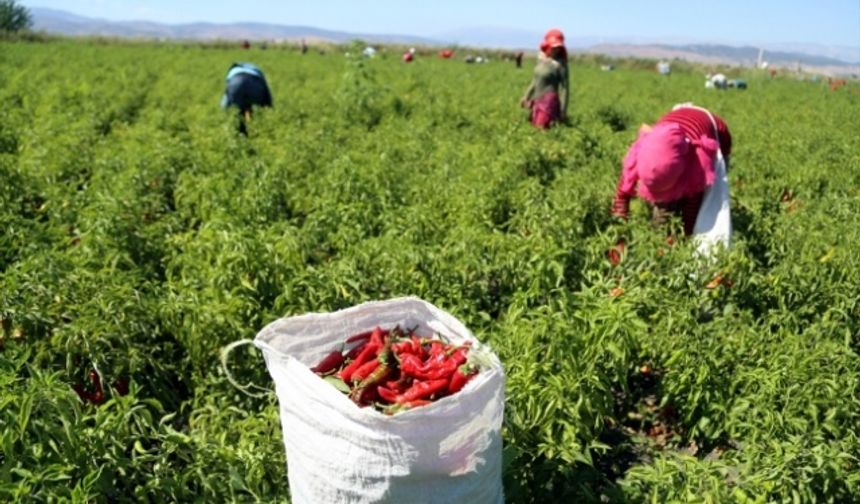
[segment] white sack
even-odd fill
[[[263,351],[269,372],[275,383],[286,451],[291,498],[294,504],[381,502],[404,503],[503,503],[501,430],[504,408],[504,372],[497,356],[479,343],[465,326],[451,315],[417,298],[399,298],[385,301],[367,303],[333,313],[304,315],[277,320],[260,331],[253,343]],[[348,337],[380,326],[387,330],[397,325],[407,329],[417,326],[416,334],[427,337],[440,333],[454,342],[473,341],[472,352],[486,351],[488,365],[459,392],[426,406],[387,416],[370,408],[359,408],[345,395],[309,370]]]
[[[715,164],[715,179],[713,184],[705,190],[705,194],[694,226],[693,235],[697,245],[697,252],[706,257],[712,257],[720,245],[725,248],[729,248],[732,231],[729,188],[725,161],[719,148]]]

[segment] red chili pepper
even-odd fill
[[[423,363],[420,358],[413,354],[404,354],[400,356],[400,369],[403,374],[417,378],[422,378],[425,374],[422,370]]]
[[[439,392],[445,390],[448,384],[448,379],[439,379],[437,380],[430,380],[421,382],[417,382],[405,392],[397,397],[397,402],[402,404],[403,403],[413,401],[417,399],[426,399]]]
[[[607,256],[610,262],[613,267],[617,266],[621,261],[626,248],[626,241],[623,239],[619,239],[614,246],[607,251]]]
[[[419,356],[423,361],[427,356],[423,346],[419,337],[412,335],[410,339],[412,345],[413,353]]]
[[[396,403],[397,401],[398,393],[395,391],[388,388],[382,386],[378,386],[377,391],[378,395],[385,401],[389,403]]]
[[[401,373],[399,377],[386,382],[385,385],[388,389],[395,391],[393,392],[401,393],[408,389],[412,384],[413,378],[403,373]]]
[[[104,400],[104,394],[99,373],[94,370],[96,369],[91,369],[88,375],[91,382],[95,389],[95,391],[92,395],[92,401],[97,404],[101,404]]]
[[[376,344],[378,349],[382,347],[384,343],[383,338],[383,331],[380,327],[376,327],[372,332],[370,337],[369,344],[372,345]]]
[[[426,372],[432,369],[436,368],[440,366],[446,361],[448,357],[444,351],[435,354],[435,355],[431,353],[431,356],[423,364],[420,368],[422,372]]]
[[[368,405],[379,400],[378,392],[376,387],[368,387],[364,389],[364,391],[359,399],[359,403],[364,405]]]
[[[344,341],[348,344],[362,341],[366,341],[370,339],[372,332],[368,331],[351,336]]]
[[[398,355],[404,353],[414,353],[412,346],[411,341],[407,340],[392,344],[391,348],[394,353]]]
[[[344,363],[344,357],[341,351],[333,351],[325,357],[315,366],[311,368],[311,371],[318,374],[326,374],[339,368]]]
[[[390,374],[393,368],[389,366],[390,346],[390,341],[388,339],[376,359],[372,361],[375,365],[371,373],[361,380],[350,394],[350,398],[358,404],[362,403],[368,389],[374,389],[374,394],[376,386]],[[357,370],[354,375],[358,374]],[[359,371],[363,370],[360,367]]]
[[[373,358],[379,349],[379,347],[375,346],[372,341],[367,344],[354,360],[340,371],[337,376],[342,379],[345,383],[349,383],[352,375],[358,368]]]
[[[349,350],[345,356],[347,360],[354,360],[368,344],[367,340]]]
[[[113,382],[113,387],[117,392],[120,396],[124,396],[128,394],[129,389],[128,388],[128,383],[127,379],[123,378],[119,378]]]
[[[436,340],[432,340],[430,343],[430,350],[429,352],[431,357],[435,356],[439,354],[444,354],[445,350],[445,345],[442,341]]]
[[[98,373],[92,368],[88,373],[88,378],[95,390],[94,392],[87,392],[80,383],[73,384],[72,387],[82,400],[91,402],[97,404],[104,402],[104,393],[101,382],[101,379]]]
[[[88,377],[93,386],[97,388],[101,388],[101,383],[99,374],[94,370],[96,369],[91,369],[88,374]]]
[[[466,353],[468,349],[464,347],[459,347],[448,358],[439,364],[431,363],[419,369],[419,373],[424,375],[424,379],[429,379],[427,380],[446,378],[450,377],[458,367],[465,363],[467,359]]]
[[[91,393],[85,391],[80,383],[71,384],[73,389],[78,395],[82,401],[92,401],[91,397]]]
[[[360,382],[370,375],[380,364],[379,360],[374,359],[367,362],[354,371],[350,377],[351,382]]]
[[[407,353],[416,355],[423,359],[424,357],[424,351],[420,339],[415,336],[411,336],[410,338],[399,341],[392,346],[392,350],[398,355]]]
[[[466,366],[462,366],[457,368],[451,376],[450,379],[447,390],[448,395],[453,394],[461,390],[477,373],[477,371],[466,371],[465,374],[463,368]]]

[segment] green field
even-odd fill
[[[604,73],[593,60],[573,60],[570,124],[545,132],[532,129],[517,103],[532,73],[496,59],[485,66],[421,56],[408,66],[395,54],[367,61],[273,49],[244,51],[196,46],[55,41],[0,44],[0,502],[288,502],[289,492],[276,397],[247,398],[227,382],[218,358],[222,346],[253,335],[276,318],[404,295],[416,295],[455,315],[497,351],[507,372],[504,483],[509,502],[859,502],[860,487],[860,97],[856,81],[833,93],[822,83],[744,73],[747,91],[705,89],[701,72],[660,75],[632,61]],[[628,224],[614,223],[608,214],[622,159],[639,126],[686,100],[709,108],[726,119],[735,138],[731,169],[735,239],[732,250],[710,266],[695,262],[689,242],[667,246],[664,232],[651,227],[646,206],[636,203]],[[235,116],[218,108],[225,73],[233,61],[252,61],[264,68],[276,105],[255,115],[247,138],[235,134]],[[273,387],[257,350],[236,350],[229,366],[240,382]],[[80,400],[71,386],[90,387],[89,370],[101,373],[107,400],[98,405]],[[605,251],[623,235],[629,252],[614,269]],[[718,272],[731,281],[705,288]]]

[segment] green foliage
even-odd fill
[[[345,49],[350,55],[134,43],[59,41],[2,43],[0,67],[0,181],[0,485],[0,502],[289,501],[286,468],[276,397],[248,398],[229,385],[216,358],[222,345],[254,334],[276,317],[343,308],[367,300],[415,294],[455,314],[498,352],[507,371],[504,489],[509,502],[853,502],[860,493],[860,258],[856,216],[860,211],[860,138],[851,127],[859,113],[855,82],[834,93],[822,85],[750,76],[746,92],[704,90],[699,76],[678,65],[669,79],[656,74],[651,63],[632,62],[602,73],[595,58],[573,59],[570,124],[544,132],[532,129],[516,103],[530,76],[507,61],[475,66],[422,54],[407,66],[382,48],[377,59],[360,58],[360,44]],[[640,123],[652,122],[675,103],[693,100],[727,118],[735,141],[731,169],[736,245],[715,265],[697,264],[689,243],[666,245],[664,232],[651,228],[645,206],[635,202],[629,223],[613,223],[608,214],[621,160]],[[255,60],[267,73],[277,107],[254,114],[247,138],[236,135],[232,116],[217,108],[226,68],[235,60]],[[261,355],[237,349],[230,368],[241,383],[270,384]],[[80,400],[71,386],[88,387],[91,368],[101,375],[107,400],[98,405]],[[611,267],[605,251],[623,235],[629,245],[620,265]],[[707,289],[717,272],[732,281]]]

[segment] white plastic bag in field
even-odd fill
[[[287,460],[291,499],[297,504],[380,502],[405,503],[503,503],[501,437],[504,406],[504,373],[498,357],[479,343],[468,329],[453,316],[418,298],[399,298],[386,301],[371,302],[333,313],[301,315],[277,320],[259,332],[253,342],[263,353],[278,396]],[[455,342],[473,341],[472,352],[485,351],[488,365],[459,392],[428,405],[387,416],[371,408],[361,408],[309,369],[348,337],[378,327],[389,329],[397,325],[406,328],[417,327],[416,334],[428,337],[438,333]]]
[[[695,223],[693,232],[697,245],[698,252],[705,257],[711,257],[721,243],[724,248],[729,248],[732,231],[729,188],[725,161],[720,150],[718,148],[715,163],[715,179],[713,184],[707,188]]]

